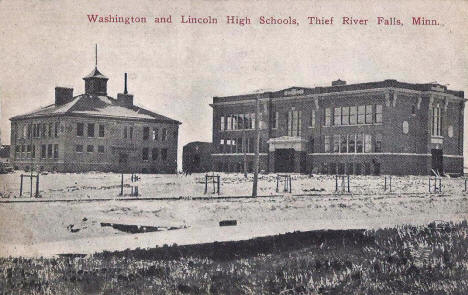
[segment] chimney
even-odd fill
[[[341,86],[346,85],[346,81],[344,81],[340,79],[333,81],[332,82],[332,86]]]
[[[127,84],[127,73],[125,73],[124,76],[124,92],[122,93],[118,93],[117,96],[117,104],[124,107],[131,108],[133,105],[133,95],[129,94],[128,95]]]
[[[58,106],[65,104],[73,100],[73,88],[57,87],[55,87],[55,105]]]

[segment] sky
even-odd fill
[[[128,91],[135,95],[134,102],[138,105],[182,122],[179,134],[179,163],[183,145],[193,141],[211,141],[212,111],[210,105],[213,96],[233,95],[252,92],[258,89],[282,89],[292,86],[325,86],[339,78],[350,83],[377,81],[388,79],[418,83],[437,82],[455,90],[468,91],[468,1],[225,1],[44,1],[0,0],[0,126],[2,144],[9,144],[10,125],[9,118],[53,103],[55,86],[73,87],[75,96],[85,91],[83,78],[94,68],[94,46],[98,43],[98,69],[109,78],[108,94],[115,97],[117,93],[123,91],[123,76],[126,71],[129,76]],[[88,14],[147,17],[147,24],[92,23],[88,21]],[[219,24],[180,24],[181,15],[196,17],[216,17]],[[299,25],[258,24],[261,16],[279,19],[295,18]],[[411,18],[417,16],[438,20],[439,26],[411,26]],[[401,19],[402,26],[385,26],[375,24],[378,16]],[[308,16],[334,18],[334,25],[309,25]],[[226,16],[250,17],[251,25],[226,24]],[[342,25],[342,16],[369,20],[367,25]],[[154,17],[166,17],[172,15],[172,24],[154,24]]]

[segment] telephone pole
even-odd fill
[[[252,197],[257,197],[258,172],[259,168],[259,144],[260,140],[259,127],[259,101],[260,93],[258,93],[256,98],[255,117],[255,147],[254,168],[254,173],[253,184]]]

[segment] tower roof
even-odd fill
[[[93,71],[89,74],[86,76],[82,78],[85,79],[92,79],[90,78],[103,79],[108,80],[108,78],[104,75],[95,67]]]

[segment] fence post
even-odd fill
[[[206,174],[205,177],[205,188],[204,193],[207,194],[207,180],[208,178]]]
[[[121,190],[120,195],[123,196],[123,191],[124,181],[124,177],[122,172],[121,177]]]
[[[36,178],[36,186],[35,197],[38,198],[39,196],[39,182],[40,180],[39,173],[38,171]]]
[[[335,192],[338,192],[338,175],[335,175]]]
[[[431,179],[429,176],[429,194],[431,191]]]
[[[442,193],[442,187],[441,182],[441,178],[439,178],[439,192]]]
[[[32,174],[28,177],[30,177],[30,198],[32,198],[32,194],[33,184],[32,182],[33,178]]]
[[[350,192],[350,185],[349,180],[350,182],[350,177],[348,173],[347,178],[347,182],[348,180],[347,186],[347,190],[349,194]]]
[[[390,174],[389,179],[389,190],[391,193],[392,189],[392,177]]]
[[[218,196],[220,193],[220,177],[218,174],[217,179],[217,186]]]
[[[464,181],[465,188],[464,190],[466,193],[467,189],[467,178],[465,178]]]
[[[279,190],[279,175],[277,175],[276,180],[276,191],[278,194]]]
[[[22,196],[23,186],[23,174],[21,174],[20,179],[21,177],[20,186],[20,196]]]
[[[384,191],[388,190],[387,189],[387,176],[384,176]]]
[[[289,178],[289,193],[292,193],[292,180],[290,175]]]

